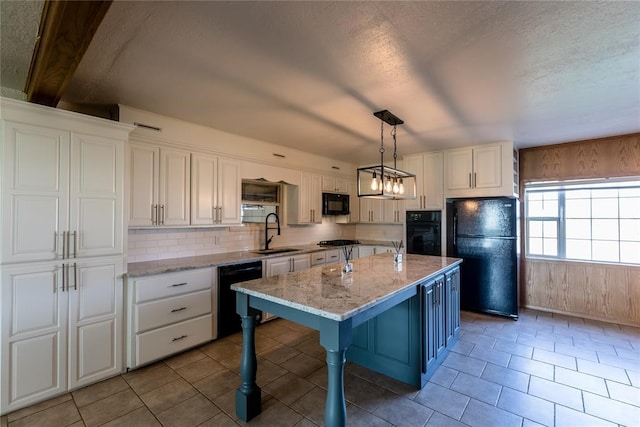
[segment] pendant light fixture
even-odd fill
[[[416,175],[397,169],[396,165],[397,157],[397,140],[396,138],[397,126],[403,124],[404,122],[387,110],[372,113],[381,120],[380,153],[380,164],[371,166],[362,167],[357,169],[358,197],[376,198],[383,199],[416,199]],[[384,166],[384,123],[393,126],[391,134],[393,139],[393,167]]]

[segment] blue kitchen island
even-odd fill
[[[247,422],[261,412],[261,391],[256,382],[257,363],[255,351],[256,314],[265,311],[319,331],[321,345],[327,350],[328,386],[325,413],[325,426],[344,426],[346,422],[346,407],[344,395],[344,364],[348,360],[419,388],[424,386],[450,345],[457,339],[460,319],[459,304],[459,265],[462,259],[417,255],[405,255],[402,264],[394,264],[393,254],[381,254],[352,261],[353,271],[344,275],[341,263],[330,264],[283,275],[249,281],[232,285],[232,289],[237,291],[237,312],[242,317],[243,343],[241,363],[241,384],[236,393],[236,415]]]

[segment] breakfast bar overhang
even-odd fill
[[[441,358],[442,352],[455,341],[459,325],[459,267],[462,259],[417,255],[404,255],[403,263],[395,263],[393,254],[389,253],[353,260],[353,272],[343,273],[341,263],[330,264],[292,273],[239,283],[231,286],[237,293],[237,312],[242,317],[243,340],[241,363],[241,384],[236,393],[236,415],[245,422],[261,413],[261,391],[256,383],[257,361],[255,350],[256,317],[262,310],[319,331],[321,344],[327,351],[328,386],[325,410],[325,426],[344,426],[346,422],[346,407],[344,393],[344,363],[348,360],[420,388],[424,385]]]

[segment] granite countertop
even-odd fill
[[[402,264],[398,268],[393,261],[393,254],[387,253],[353,260],[353,272],[343,275],[341,271],[342,265],[337,263],[314,267],[297,272],[239,283],[231,286],[233,290],[327,318],[340,321],[347,319],[389,298],[403,290],[462,262],[462,259],[419,255],[404,255]]]
[[[341,246],[319,246],[316,244],[303,245],[286,246],[297,250],[289,252],[273,254],[258,254],[251,251],[239,251],[207,255],[188,257],[175,258],[152,261],[129,263],[127,267],[127,277],[139,277],[173,272],[185,270],[236,264],[254,261],[258,261],[263,259],[297,255],[335,249],[339,249]],[[390,241],[361,241],[361,245],[393,246]]]

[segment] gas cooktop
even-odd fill
[[[360,244],[360,241],[356,240],[341,239],[337,239],[335,240],[331,240],[321,241],[317,244],[320,246],[342,246]]]

